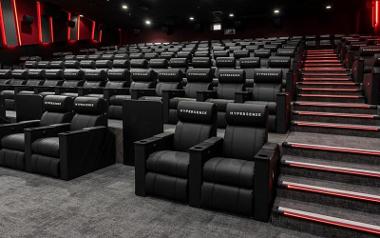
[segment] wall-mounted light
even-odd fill
[[[229,13],[228,17],[229,16],[231,18],[233,18],[235,16],[234,13]]]
[[[332,8],[332,6],[330,5],[326,5],[325,8],[327,10],[331,10]]]
[[[189,21],[194,21],[196,19],[192,16],[190,16],[189,19]]]
[[[145,25],[150,26],[152,23],[153,22],[149,19],[147,19],[144,21]]]
[[[281,13],[280,9],[276,8],[273,10],[273,14],[275,15],[279,15]]]
[[[128,10],[128,5],[126,4],[122,4],[122,9],[124,10]]]

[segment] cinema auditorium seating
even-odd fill
[[[268,143],[268,130],[267,125],[268,111],[266,105],[258,105],[231,103],[227,105],[226,116],[227,125],[224,138],[215,137],[207,140],[202,143],[195,146],[190,149],[190,169],[189,173],[190,197],[190,204],[194,206],[199,206],[236,213],[247,216],[253,216],[256,220],[268,221],[274,199],[274,190],[271,184],[274,184],[278,175],[278,169],[277,165],[280,158],[279,145]]]
[[[25,155],[26,155],[25,145],[26,142],[24,132],[24,128],[37,127],[48,127],[57,124],[70,122],[73,116],[73,99],[67,96],[49,95],[44,98],[44,105],[45,111],[40,120],[20,122],[3,125],[0,126],[1,141],[0,158],[0,165],[14,169],[23,170],[28,170],[28,168]]]
[[[15,94],[15,87],[18,86],[24,85],[29,77],[28,70],[22,69],[16,69],[11,71],[11,74],[9,79],[5,81],[5,84],[0,86],[0,94],[5,103],[5,106],[7,110],[15,110],[15,100],[14,102]]]
[[[100,98],[86,97],[78,97],[74,99],[74,115],[70,123],[65,123],[57,125],[45,126],[41,124],[42,127],[25,129],[25,148],[27,171],[46,175],[65,180],[69,180],[115,163],[114,140],[107,128],[107,104],[105,100]]]
[[[135,155],[135,193],[140,196],[153,195],[186,203],[188,202],[189,191],[189,171],[190,157],[189,150],[190,148],[211,137],[216,135],[216,108],[212,103],[202,102],[189,102],[183,101],[178,104],[178,122],[174,133],[166,133],[157,135],[147,139],[136,142]]]

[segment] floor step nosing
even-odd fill
[[[306,106],[328,107],[333,107],[352,108],[363,108],[367,109],[376,108],[376,106],[367,104],[359,103],[341,103],[325,102],[299,101],[295,101],[294,103],[295,105]]]
[[[380,119],[380,117],[379,115],[367,114],[363,114],[345,113],[323,112],[305,111],[293,111],[294,114],[304,116],[312,116],[331,117],[336,117],[349,118],[368,119]]]
[[[303,121],[292,121],[292,124],[297,126],[316,127],[330,128],[337,129],[357,130],[370,131],[374,132],[378,132],[380,131],[380,127],[374,126],[355,125],[351,124],[350,124],[328,123]]]
[[[380,157],[380,151],[374,150],[355,148],[342,147],[323,145],[317,145],[302,143],[284,142],[284,145],[287,146],[294,148],[306,149],[324,151],[335,152],[344,153],[348,153],[364,155],[372,156],[376,156]]]
[[[349,94],[341,95],[324,94],[305,94],[301,93],[299,94],[298,95],[298,96],[303,97],[314,97],[331,98],[356,98],[354,99],[359,98],[364,98],[364,96],[360,95],[347,95]]]
[[[380,227],[375,225],[354,221],[340,218],[331,216],[324,215],[300,210],[283,207],[277,207],[278,211],[285,216],[312,221],[325,224],[341,227],[368,233],[380,235]]]
[[[380,178],[380,171],[372,171],[368,170],[360,169],[345,167],[341,167],[330,165],[316,164],[304,162],[294,161],[287,159],[283,161],[283,163],[291,167],[295,167],[299,168],[315,170],[321,171],[338,173],[345,174],[356,175],[370,177]]]

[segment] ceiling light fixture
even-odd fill
[[[150,19],[146,19],[145,21],[145,25],[150,26],[152,23]]]
[[[273,12],[275,15],[279,15],[280,13],[280,9],[276,8],[273,10]]]
[[[330,5],[326,5],[325,9],[326,7],[326,10],[329,10],[333,7]]]
[[[235,16],[234,13],[229,13],[229,17],[232,18]]]
[[[128,5],[126,4],[122,4],[122,9],[124,10],[128,10]]]
[[[194,17],[190,16],[189,19],[189,21],[194,21],[196,19]]]

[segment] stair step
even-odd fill
[[[307,67],[322,67],[320,66],[329,67],[339,67],[343,65],[340,63],[327,63],[323,64],[317,63],[306,63],[302,66]]]
[[[279,186],[288,190],[292,190],[329,196],[360,201],[370,202],[369,206],[370,205],[380,205],[380,188],[357,185],[353,185],[348,183],[342,183],[311,178],[302,177],[285,175],[281,175],[278,182]],[[378,211],[380,212],[380,206]]]
[[[350,124],[369,125],[373,125],[380,126],[380,115],[372,114],[368,114],[346,113],[331,112],[309,111],[301,111],[293,110],[292,112],[293,116],[293,120],[297,120],[313,122],[334,123]]]
[[[298,93],[298,98],[303,101],[308,101],[327,102],[345,102],[348,100],[351,102],[360,103],[364,103],[364,96],[360,95],[343,95],[323,94],[308,94],[300,93],[299,95]]]
[[[274,211],[273,221],[275,225],[285,226],[285,227],[307,232],[325,237],[353,237],[357,238],[370,237],[377,237],[380,233],[380,226],[379,222],[380,216],[363,212],[323,205],[306,202],[302,202],[289,199],[280,199],[276,201]]]
[[[317,88],[311,87],[300,87],[298,88],[301,94],[324,94],[326,93],[330,95],[352,95],[361,96],[361,90],[358,88],[321,88],[315,87]]]
[[[326,81],[336,81],[341,82],[339,81],[347,82],[345,81],[349,82],[352,82],[350,78],[346,77],[347,78],[335,78],[323,77],[317,78],[319,77],[303,77],[303,80],[306,81],[323,81],[321,82]]]
[[[377,106],[373,105],[353,103],[338,103],[324,102],[302,101],[296,101],[291,104],[293,104],[293,108],[294,110],[303,111],[310,111],[325,112],[348,113],[354,113],[359,114],[357,113],[366,114],[378,114],[377,110]]]
[[[332,181],[359,185],[380,187],[380,166],[348,162],[336,161],[332,160],[328,157],[322,158],[311,158],[299,156],[287,155],[283,155],[281,159],[281,173],[285,175],[298,176]]]
[[[303,76],[320,77],[345,77],[345,78],[350,74],[346,73],[322,73],[306,72],[302,72]]]
[[[325,60],[327,59],[323,60],[309,59],[308,60],[304,60],[305,63],[317,63],[321,64],[336,63],[341,63],[338,59],[332,60]]]
[[[303,70],[304,73],[315,72],[322,72],[326,73],[331,72],[335,73],[336,72],[347,72],[347,69],[342,67],[304,67]]]

